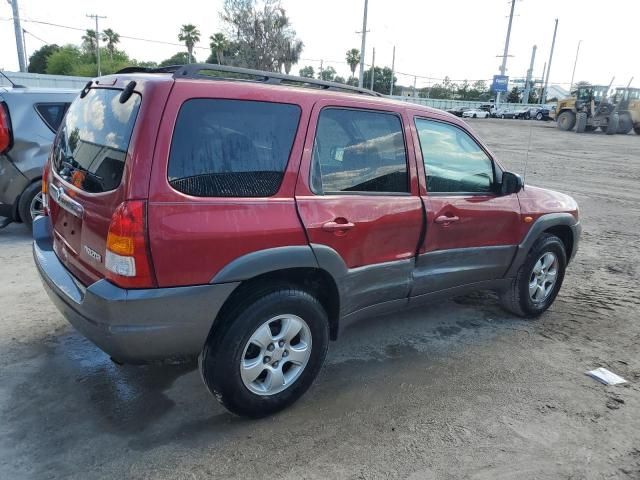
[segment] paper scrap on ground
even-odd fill
[[[602,367],[585,373],[593,378],[606,385],[615,385],[619,384],[626,383],[625,379]]]

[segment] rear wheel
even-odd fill
[[[509,288],[500,295],[501,303],[506,310],[523,317],[534,317],[540,315],[549,308],[554,301],[562,285],[567,261],[565,248],[563,243],[557,236],[545,233],[540,236],[530,251],[525,261],[518,271]]]
[[[473,117],[474,119],[477,118],[477,114],[473,114]]]
[[[503,113],[501,116],[501,119],[505,119],[505,115]]]
[[[608,124],[606,132],[607,135],[613,135],[617,133],[619,124],[619,116],[617,113],[613,113],[615,114],[610,115],[608,120]]]
[[[586,131],[587,123],[587,114],[584,112],[579,112],[576,116],[576,132],[579,133],[583,133]]]
[[[640,124],[638,124],[634,126],[634,130],[636,134],[640,135]]]
[[[540,112],[539,111],[536,115],[536,120],[541,121],[543,118],[543,114]]]
[[[629,114],[620,114],[618,120],[618,125],[617,134],[626,134],[630,133],[633,129],[633,122]]]
[[[18,213],[22,222],[27,226],[31,227],[33,220],[38,216],[43,214],[44,212],[43,202],[41,188],[41,181],[38,180],[27,187],[20,197],[18,205]]]
[[[219,321],[223,322],[222,326],[209,337],[200,357],[200,368],[203,380],[209,390],[227,409],[236,414],[256,418],[272,414],[289,406],[305,393],[317,375],[324,361],[328,345],[329,333],[327,314],[317,299],[303,291],[287,287],[274,289],[239,306]]]
[[[567,110],[560,113],[557,119],[557,127],[564,131],[569,131],[573,129],[576,123],[576,115],[571,111]]]

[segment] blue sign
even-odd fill
[[[509,77],[502,75],[493,75],[493,82],[491,88],[494,92],[508,92],[508,87]]]

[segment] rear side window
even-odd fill
[[[300,116],[300,108],[296,105],[251,101],[215,99],[193,99],[185,102],[180,110],[173,136],[168,166],[168,180],[172,187],[179,191],[193,196],[206,197],[262,197],[274,195],[279,189],[292,147]]]
[[[326,108],[320,112],[313,152],[311,182],[313,191],[318,194],[357,193],[369,194],[374,193],[408,193],[407,159],[401,121],[395,114],[350,109]]]
[[[35,109],[43,121],[53,132],[57,131],[61,124],[65,114],[71,103],[40,103],[35,105]]]
[[[91,89],[83,99],[79,97],[72,103],[60,129],[53,148],[54,168],[63,179],[86,192],[99,193],[113,190],[120,185],[126,159],[128,147],[140,104],[141,98],[136,92],[128,98],[126,102],[120,103],[121,90],[109,89]]]

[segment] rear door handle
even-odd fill
[[[323,224],[322,227],[323,230],[329,232],[334,232],[338,233],[347,231],[354,228],[355,224],[347,221],[344,219],[335,219],[337,220],[341,220],[341,222],[335,221],[330,221]]]
[[[450,223],[459,221],[461,219],[457,216],[451,216],[441,215],[443,216],[439,216],[433,221],[437,224],[448,224]]]

